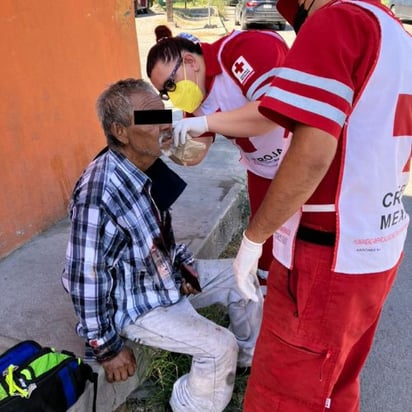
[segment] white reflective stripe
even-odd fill
[[[277,69],[273,69],[266,72],[253,82],[253,83],[249,88],[246,95],[249,101],[255,101],[259,98],[267,91],[270,86],[270,82],[269,84],[265,84],[265,83],[269,77],[270,78],[274,77],[277,71]],[[262,83],[264,87],[262,89]]]
[[[353,97],[354,93],[352,89],[343,83],[329,78],[318,76],[304,72],[289,68],[282,67],[275,70],[277,70],[276,76],[290,81],[300,83],[309,86],[318,88],[330,93],[334,94],[347,101],[352,106]]]
[[[335,205],[333,204],[304,204],[302,207],[302,212],[335,212],[336,210]]]
[[[343,125],[346,118],[346,114],[344,112],[329,104],[321,102],[317,100],[299,95],[295,93],[287,92],[283,90],[276,87],[271,87],[265,95],[268,96],[295,107],[324,117],[336,123],[340,126]]]
[[[251,101],[256,101],[260,99],[266,94],[270,87],[270,84],[267,84],[262,87],[258,88],[251,96],[248,92],[246,97]]]

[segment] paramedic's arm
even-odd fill
[[[223,112],[217,112],[207,116],[207,122],[209,131],[222,134],[228,136],[247,137],[265,134],[279,126],[271,120],[261,114],[258,110],[258,107],[261,101],[253,101],[235,110]]]
[[[319,129],[300,124],[296,126],[291,140],[291,144],[279,169],[269,188],[264,200],[256,214],[247,227],[245,234],[252,242],[261,243],[268,238],[307,201],[319,184],[328,170],[336,152],[337,144],[337,138]]]
[[[261,114],[258,110],[259,101],[254,101],[247,104],[238,109],[232,111],[218,112],[205,116],[185,118],[173,124],[173,133],[174,145],[178,146],[185,143],[187,134],[193,137],[201,136],[207,132],[219,133],[225,136],[236,136],[236,138],[255,136],[265,134],[275,129],[278,125]]]

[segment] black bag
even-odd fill
[[[0,356],[0,412],[65,412],[73,405],[84,391],[87,380],[94,384],[93,412],[95,411],[97,390],[97,373],[93,372],[92,367],[70,352],[64,351],[59,352],[50,347],[43,347],[34,341],[28,340],[19,343],[9,349]]]

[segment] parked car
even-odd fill
[[[235,10],[235,24],[238,25],[240,24],[242,29],[247,29],[249,25],[261,24],[266,26],[269,25],[275,25],[279,29],[283,30],[286,25],[286,21],[279,13],[276,7],[277,0],[239,0]]]
[[[405,21],[412,21],[412,0],[391,0],[390,3],[390,8],[399,19]]]

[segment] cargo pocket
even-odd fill
[[[324,407],[327,398],[330,391],[331,377],[335,362],[336,356],[334,356],[332,350],[322,346],[306,342],[296,343],[298,342],[291,343],[274,334],[273,337],[277,342],[273,346],[273,350],[279,353],[273,354],[276,358],[281,360],[279,367],[274,364],[274,381],[272,382],[275,389],[280,395],[288,397],[321,407]]]

